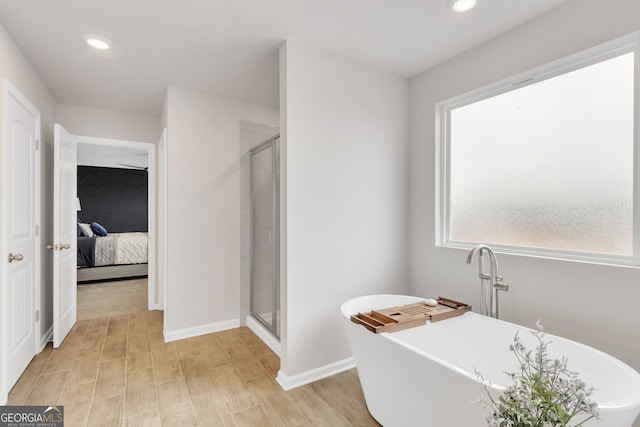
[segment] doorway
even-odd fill
[[[76,136],[80,152],[93,150],[100,154],[96,157],[102,160],[97,163],[93,161],[92,166],[121,168],[131,171],[131,173],[138,172],[146,175],[147,191],[147,234],[148,238],[147,291],[147,309],[152,310],[162,310],[164,305],[156,278],[157,265],[156,259],[156,146],[152,143],[83,136]],[[123,277],[127,277],[127,271],[141,271],[133,265],[130,270],[126,265],[123,269]],[[78,208],[82,209],[82,199]],[[77,214],[82,215],[81,209]],[[78,163],[82,161],[81,156]]]
[[[279,237],[279,134],[250,150],[251,238],[250,285],[250,313],[258,321],[279,340],[280,334],[280,306]]]

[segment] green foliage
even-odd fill
[[[483,396],[478,401],[491,411],[486,423],[491,427],[579,427],[587,421],[598,416],[595,403],[591,402],[590,397],[593,392],[579,377],[578,373],[570,371],[567,367],[567,357],[553,360],[549,357],[542,327],[538,321],[532,333],[538,341],[535,354],[526,349],[517,333],[509,350],[513,352],[519,364],[519,370],[515,372],[505,372],[513,383],[497,398],[492,397],[490,386],[484,380],[482,374],[476,371],[477,377],[484,382],[487,397]],[[572,421],[578,424],[568,424]]]

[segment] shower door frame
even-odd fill
[[[280,134],[277,134],[249,150],[250,155],[249,160],[249,180],[250,204],[249,209],[251,221],[250,222],[249,238],[251,243],[249,246],[250,260],[250,278],[249,282],[250,292],[250,315],[268,330],[275,337],[280,340],[278,313],[280,310],[280,213],[279,209],[280,197],[279,152],[279,142]],[[272,159],[272,178],[274,187],[272,212],[274,224],[273,230],[274,248],[274,308],[272,312],[272,324],[270,325],[265,321],[261,315],[254,310],[253,294],[254,286],[254,247],[253,243],[254,231],[253,211],[254,207],[253,178],[253,156],[269,148],[273,148]]]

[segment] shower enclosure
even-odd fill
[[[280,337],[279,247],[279,153],[278,148],[279,136],[275,136],[250,150],[250,183],[251,205],[251,248],[250,283],[250,307],[251,315],[273,334],[276,338]]]

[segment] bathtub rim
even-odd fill
[[[629,377],[633,377],[633,392],[626,398],[600,403],[596,402],[598,410],[617,410],[629,408],[640,407],[640,373],[622,361],[600,350],[580,342],[545,332],[545,337],[567,341],[572,344],[606,359],[616,365]],[[475,375],[404,341],[394,336],[392,332],[383,332],[375,335],[380,336],[448,368],[489,388],[498,392],[505,391],[506,387],[487,380],[482,381]],[[354,313],[347,313],[347,306],[358,300],[364,300],[370,298],[382,299],[403,297],[407,299],[407,303],[425,301],[425,298],[400,294],[374,294],[351,298],[341,305],[341,312],[347,321],[357,327],[363,327],[352,322],[350,318]],[[523,332],[532,332],[532,328],[499,319],[490,318],[491,320],[514,326]],[[487,317],[471,311],[461,315],[472,317],[476,316]]]

